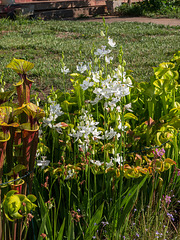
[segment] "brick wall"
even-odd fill
[[[42,0],[15,0],[15,3],[26,3],[36,1],[44,1]],[[99,4],[97,3],[102,1],[99,0],[90,0],[90,2],[93,1],[91,2],[96,2],[95,6],[96,4],[99,5],[100,3]],[[137,2],[142,1],[144,0],[132,0],[132,2]],[[122,0],[122,2],[126,3],[127,2],[129,1],[127,0]],[[55,1],[61,1],[59,0],[52,0]],[[0,4],[1,4],[1,0],[0,0]],[[44,0],[47,1],[49,0]],[[92,5],[91,3],[90,5]]]
[[[15,3],[24,3],[33,2],[33,0],[15,0]]]
[[[25,3],[32,2],[34,0],[15,0],[15,3]],[[2,3],[1,0],[0,1],[0,5]]]

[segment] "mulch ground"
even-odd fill
[[[175,19],[161,18],[157,18],[139,17],[124,17],[110,16],[106,16],[105,19],[106,23],[121,22],[134,22],[147,23],[151,23],[164,25],[175,26],[180,26],[180,19]],[[102,17],[97,17],[99,18],[95,18],[81,19],[78,21],[95,22],[101,22],[103,21]]]

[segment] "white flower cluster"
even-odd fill
[[[68,170],[68,173],[65,179],[67,180],[73,177],[76,173],[72,170],[70,170],[72,169]]]
[[[105,163],[106,169],[113,167],[115,165],[116,165],[117,162],[118,164],[118,165],[122,166],[123,162],[125,162],[125,160],[122,156],[118,155],[120,154],[118,153],[115,158],[111,157],[110,161]],[[90,162],[99,167],[104,164],[104,162],[100,162],[99,160],[90,160]]]
[[[100,124],[98,123],[100,122],[95,122],[92,116],[92,114],[88,114],[88,111],[84,111],[84,114],[79,118],[80,120],[79,126],[77,126],[78,131],[71,134],[69,135],[76,138],[75,142],[76,141],[81,138],[83,137],[86,142],[88,143],[89,139],[89,137],[91,134],[93,139],[98,138],[101,133],[102,132],[98,131],[96,125]]]
[[[95,83],[90,81],[91,79],[92,78],[88,77],[82,82],[84,83],[80,84],[81,87],[84,91],[88,89],[88,88],[93,86],[94,84]]]
[[[78,72],[83,73],[88,70],[88,66],[85,64],[82,63],[84,62],[80,62],[79,65],[76,66],[76,68]]]
[[[110,75],[105,74],[103,69],[98,71],[97,68],[95,72],[91,71],[89,72],[89,76],[80,85],[83,90],[87,90],[88,88],[92,88],[93,93],[96,94],[94,100],[90,102],[94,105],[96,104],[103,99],[105,100],[105,106],[106,108],[110,107],[111,111],[112,110],[118,106],[120,101],[121,101],[121,98],[130,94],[130,87],[132,87],[132,83],[130,78],[126,76],[126,72],[124,72],[124,67],[120,65],[113,71],[112,70]],[[100,47],[102,48],[97,49],[94,53],[99,59],[103,57],[106,63],[106,64],[110,64],[112,62],[113,58],[114,57],[110,57],[106,56],[112,51],[105,46]],[[79,71],[83,72],[88,69],[87,68],[82,62],[77,68]],[[109,36],[108,38],[108,43],[110,47],[115,47],[116,43]]]
[[[114,129],[110,127],[110,128],[109,132],[108,130],[106,130],[104,136],[103,134],[102,139],[106,139],[109,140],[116,136],[117,136],[117,139],[119,139],[120,135],[120,133],[118,133],[115,131],[114,130]]]
[[[106,56],[104,57],[108,57],[106,55],[112,52],[111,51],[110,49],[106,49],[106,46],[102,46],[102,47],[96,50],[96,52],[94,52],[95,55],[101,57],[99,58]],[[116,42],[113,41],[113,38],[112,40],[109,36],[108,39],[108,43],[111,47],[115,48],[113,47],[116,47]]]
[[[84,91],[91,87],[95,86],[98,82],[99,83],[101,78],[102,72],[98,71],[94,72],[90,72],[90,77],[88,77],[84,80],[82,84],[80,84],[81,87]]]
[[[49,126],[51,128],[55,128],[57,132],[61,133],[61,123],[56,123],[56,119],[60,116],[64,114],[63,110],[62,112],[61,109],[61,108],[59,104],[55,104],[54,100],[53,102],[52,100],[49,111],[49,116],[48,118],[44,118],[43,121],[43,125],[45,126]]]
[[[94,100],[90,102],[93,104],[97,104],[100,100],[105,99],[106,103],[106,107],[108,106],[113,110],[121,100],[121,98],[130,94],[130,88],[132,85],[130,78],[126,78],[124,77],[120,79],[119,78],[117,74],[116,75],[116,79],[111,77],[110,75],[107,76],[107,80],[106,78],[105,80],[100,82],[99,87],[96,87],[93,92],[96,96]]]
[[[119,155],[119,152],[114,159],[112,156],[111,161],[115,161],[113,162],[118,163],[118,165],[122,166],[122,163],[126,161],[125,160],[122,156]]]
[[[105,139],[109,140],[115,137],[117,137],[117,141],[120,138],[121,134],[117,132],[112,128],[110,126],[110,129],[105,131],[106,132],[102,135],[101,136],[102,132],[100,131],[98,131],[97,124],[98,126],[99,122],[95,122],[92,116],[92,114],[88,114],[88,111],[84,111],[83,115],[79,117],[80,121],[78,127],[77,125],[77,130],[76,132],[73,128],[72,131],[73,132],[69,134],[70,136],[75,138],[75,142],[78,141],[79,141],[79,146],[84,152],[88,150],[88,148],[91,139],[95,141],[99,139],[105,140]]]
[[[108,47],[116,48],[116,43],[108,36],[108,43],[109,47],[103,46],[95,51],[94,54],[96,56],[95,63],[99,63],[104,60],[105,66],[99,68],[100,64],[93,68],[92,62],[87,65],[81,62],[77,67],[77,71],[83,73],[86,71],[88,74],[85,80],[80,84],[81,88],[85,91],[90,88],[90,90],[93,94],[93,98],[90,102],[88,99],[88,102],[94,105],[103,100],[104,107],[107,111],[111,111],[116,110],[118,113],[122,113],[122,109],[121,102],[122,98],[130,94],[130,89],[132,85],[131,79],[128,77],[124,71],[124,64],[118,66],[116,69],[109,71],[109,75],[107,72],[107,65],[111,63],[113,59],[113,57],[107,55],[111,53],[111,49]],[[86,111],[84,111],[83,115],[80,117],[80,121],[76,131],[73,129],[70,135],[75,138],[75,142],[79,141],[80,146],[84,151],[88,149],[91,140],[95,140],[100,139],[105,140],[112,140],[115,136],[117,140],[120,138],[121,134],[120,132],[124,131],[127,127],[122,124],[119,114],[118,125],[116,131],[111,127],[104,132],[98,131],[97,124],[98,126],[98,122],[95,122],[91,114]],[[127,110],[131,111],[131,103],[124,106]],[[94,164],[100,164],[99,162],[95,161]],[[111,165],[111,161],[107,164]]]
[[[100,79],[100,75],[99,71],[95,71],[90,73],[91,76],[86,78],[81,85],[81,86],[83,90],[87,90],[90,86],[91,87],[95,85],[95,83],[99,83]],[[111,51],[109,48],[108,50],[106,46],[101,46],[101,48],[98,48],[94,53],[94,55],[98,57],[99,59],[104,58],[106,64],[110,64],[112,62],[113,58],[114,57],[108,57],[107,55],[112,52]],[[92,67],[92,62],[88,63],[87,65],[82,62],[80,62],[78,66],[77,64],[77,68],[76,66],[78,72],[83,73],[88,70]],[[109,46],[114,47],[116,46],[116,44],[109,36],[108,38],[108,42]]]
[[[106,50],[106,46],[102,46],[101,49],[97,49],[97,51],[93,53],[96,55],[100,57],[100,58],[104,56],[105,56],[111,52],[111,50],[107,49]]]
[[[46,160],[47,156],[41,156],[42,160],[37,160],[37,166],[41,167],[41,169],[43,169],[47,166],[49,165],[50,161],[51,160]]]
[[[97,166],[99,166],[103,165],[103,162],[101,162],[98,160],[91,160],[89,161]]]
[[[82,116],[79,117],[80,121],[78,127],[77,125],[77,130],[76,132],[73,128],[71,135],[70,133],[69,135],[75,138],[75,142],[81,139],[83,139],[83,146],[81,145],[78,146],[81,147],[83,148],[85,145],[88,146],[91,138],[92,139],[94,140],[94,141],[101,138],[100,133],[101,135],[101,131],[98,131],[97,126],[99,123],[100,122],[95,122],[92,116],[92,114],[88,114],[88,111],[84,111]],[[81,144],[81,141],[80,142]]]

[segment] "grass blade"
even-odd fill
[[[85,235],[84,239],[88,240],[92,239],[94,233],[97,229],[102,217],[104,205],[104,202],[97,210],[91,219],[89,225],[85,234]]]
[[[63,235],[65,224],[65,219],[64,217],[63,224],[61,226],[60,230],[58,234],[57,240],[63,240]]]

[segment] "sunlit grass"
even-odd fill
[[[100,32],[103,28],[102,23],[71,21],[30,21],[21,19],[14,21],[0,19],[0,34],[1,38],[0,47],[1,70],[9,73],[4,75],[6,83],[14,82],[15,76],[10,72],[5,67],[12,57],[25,59],[34,63],[36,67],[31,73],[31,79],[35,80],[36,87],[41,89],[48,88],[53,85],[57,88],[62,88],[62,75],[60,71],[60,62],[62,54],[64,52],[66,64],[72,71],[76,71],[74,67],[80,61],[90,58],[90,51],[93,45],[100,46],[103,42]],[[161,62],[168,61],[171,56],[180,49],[180,43],[179,39],[180,35],[179,27],[172,27],[152,24],[118,22],[107,25],[109,26],[108,33],[116,41],[118,47],[122,46],[127,64],[127,69],[132,69],[135,80],[141,81],[143,80],[148,81],[149,77],[152,73],[152,67],[156,66]],[[67,88],[71,86],[69,79],[66,79]],[[117,54],[114,55],[118,63]],[[81,54],[79,53],[81,49]]]

